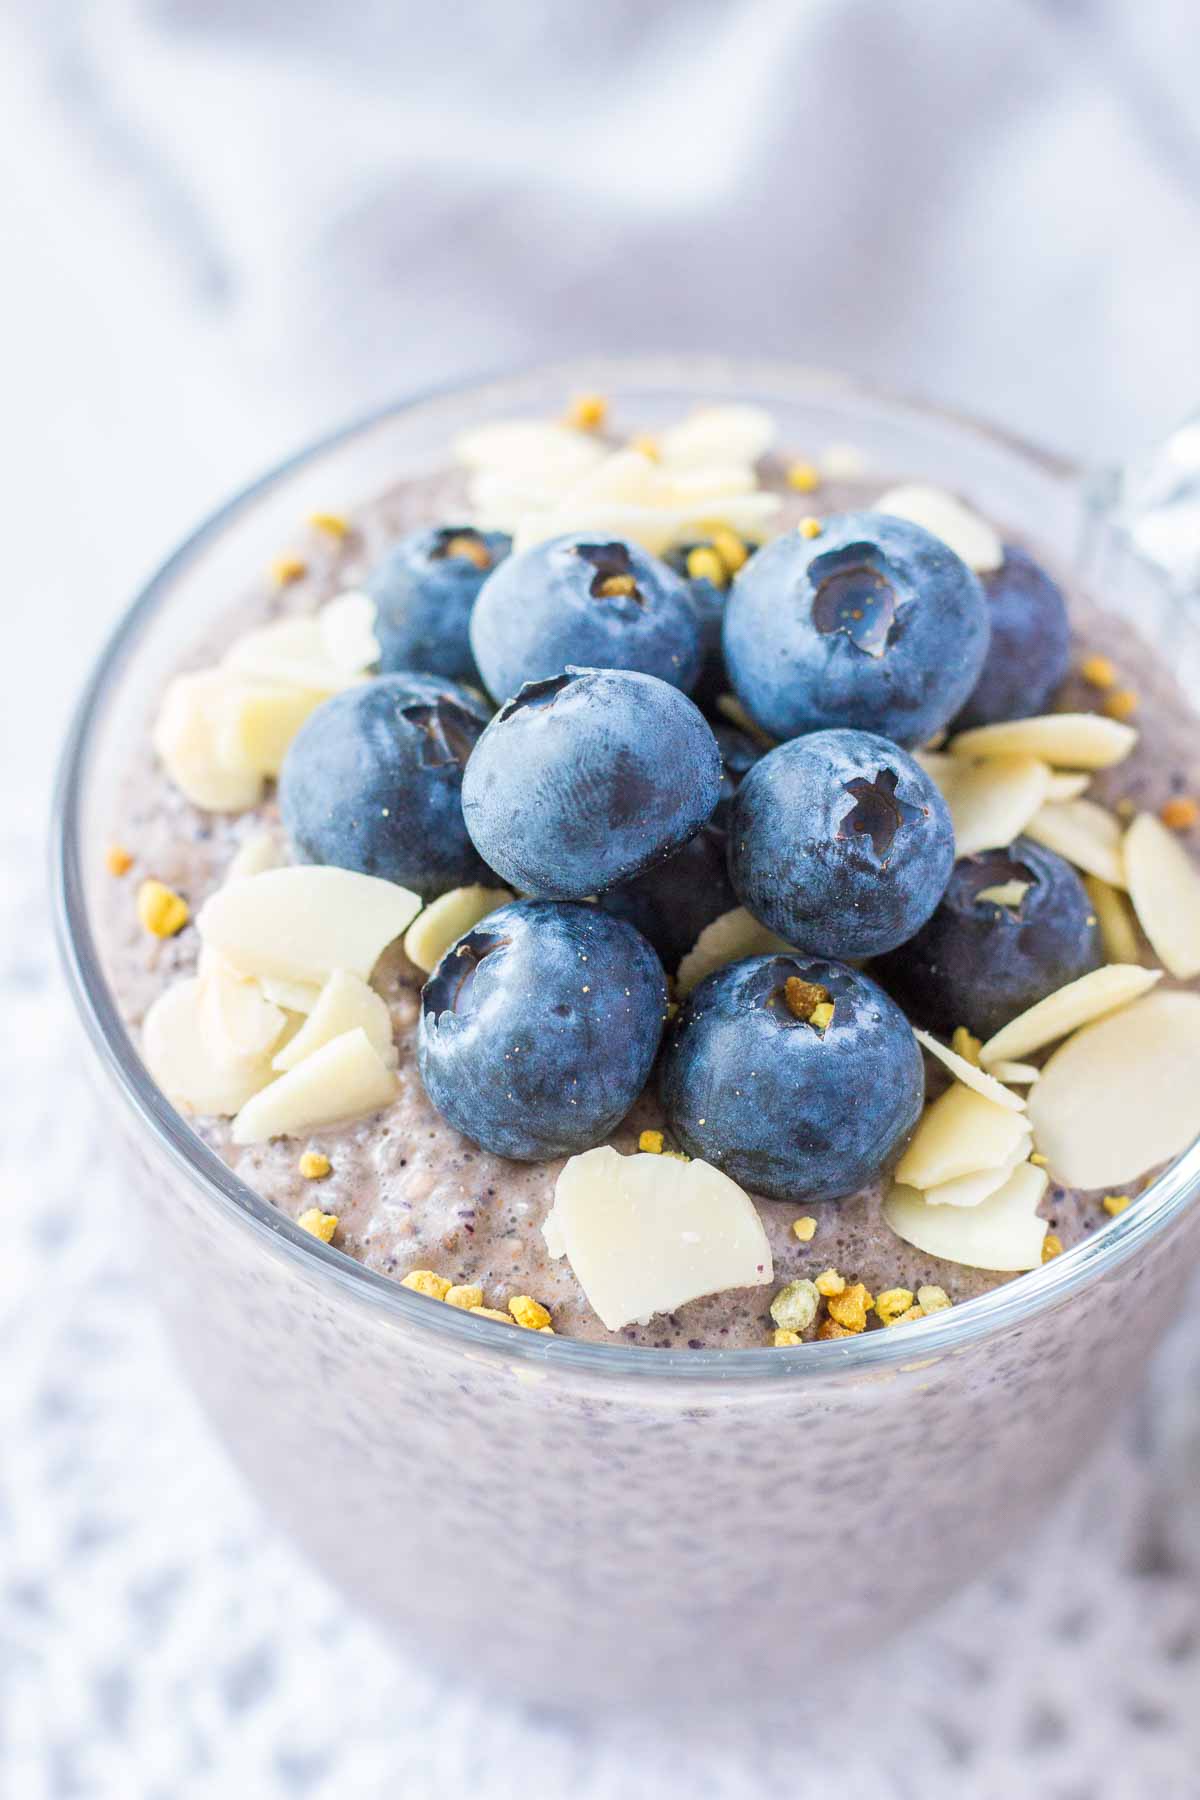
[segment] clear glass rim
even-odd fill
[[[793,1347],[664,1351],[621,1343],[611,1345],[538,1334],[476,1318],[420,1296],[306,1233],[239,1179],[174,1110],[146,1072],[107,982],[87,911],[80,815],[91,741],[106,698],[143,632],[169,601],[172,584],[243,511],[316,459],[396,416],[500,382],[506,386],[523,378],[560,382],[563,388],[661,382],[666,373],[701,390],[715,370],[753,384],[803,385],[814,397],[854,399],[900,409],[926,421],[956,427],[1008,451],[1061,481],[1082,481],[1085,472],[1067,459],[968,416],[821,369],[720,356],[600,357],[496,371],[424,389],[373,410],[309,444],[233,495],[195,529],[150,578],[118,621],[84,686],[61,755],[52,816],[51,881],[57,938],[68,987],[100,1063],[138,1119],[173,1163],[224,1213],[315,1277],[411,1328],[477,1350],[485,1347],[516,1363],[599,1377],[716,1383],[763,1378],[808,1381],[925,1362],[1027,1322],[1109,1274],[1175,1221],[1200,1185],[1200,1140],[1154,1181],[1143,1199],[1077,1246],[1040,1268],[922,1322],[919,1327]]]

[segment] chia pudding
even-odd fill
[[[660,1348],[747,1348],[772,1342],[771,1299],[777,1289],[831,1270],[875,1294],[936,1288],[957,1305],[1013,1277],[928,1254],[898,1236],[882,1214],[888,1174],[851,1196],[810,1206],[773,1199],[757,1200],[774,1264],[771,1284],[711,1294],[614,1331],[605,1329],[565,1257],[550,1255],[543,1229],[566,1158],[519,1162],[490,1153],[453,1128],[431,1103],[418,1070],[415,1043],[424,977],[397,940],[383,953],[370,979],[389,1010],[398,1059],[395,1097],[383,1110],[341,1125],[239,1145],[229,1118],[194,1116],[191,1127],[247,1184],[294,1220],[318,1210],[336,1221],[335,1247],[383,1275],[401,1279],[414,1270],[434,1270],[456,1285],[478,1284],[487,1307],[503,1309],[512,1295],[532,1296],[547,1309],[557,1333],[587,1340]],[[283,838],[273,785],[258,803],[239,812],[202,810],[184,797],[154,753],[148,721],[144,740],[111,807],[111,835],[132,860],[106,888],[102,932],[104,961],[124,1019],[136,1037],[149,1009],[169,985],[195,972],[201,945],[192,927],[161,937],[146,933],[133,903],[138,883],[150,878],[186,900],[192,920],[225,880],[237,850],[265,830]],[[1053,698],[1054,711],[1132,710],[1136,694],[1137,747],[1126,761],[1092,776],[1088,797],[1120,817],[1179,801],[1179,839],[1198,849],[1185,804],[1200,788],[1200,752],[1194,715],[1167,665],[1125,624],[1076,591],[1069,593],[1071,671]],[[359,589],[387,551],[409,531],[470,516],[464,478],[453,472],[400,484],[340,522],[312,525],[294,566],[249,586],[215,634],[188,647],[180,668],[200,669],[220,658],[237,635],[275,619],[307,616],[340,593]],[[784,460],[766,463],[762,486],[783,498],[771,534],[793,532],[812,513],[824,517],[871,507],[883,483],[828,476],[813,494],[789,484]],[[1051,1181],[1040,1204],[1051,1250],[1068,1249],[1109,1224],[1112,1196]],[[608,1140],[621,1155],[676,1141],[652,1084]],[[329,1170],[317,1182],[302,1174],[302,1152],[327,1161]],[[935,1096],[949,1079],[938,1063],[928,1062],[928,1096]],[[1036,544],[1036,521],[1015,521],[1011,539]],[[1136,1197],[1144,1181],[1124,1182],[1117,1204]],[[798,1335],[816,1335],[816,1317]]]

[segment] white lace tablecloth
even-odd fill
[[[18,0],[0,16],[0,140],[14,176],[0,191],[0,340],[5,344],[5,691],[0,713],[0,1205],[0,1792],[6,1800],[423,1800],[423,1796],[662,1800],[771,1794],[1191,1800],[1200,1790],[1200,1322],[1181,1318],[1148,1392],[1037,1542],[935,1620],[906,1632],[813,1715],[806,1634],[779,1649],[794,1664],[794,1708],[672,1727],[632,1719],[588,1726],[493,1705],[397,1656],[289,1551],[254,1508],[168,1361],[126,1221],[121,1184],[50,955],[41,868],[52,750],[87,660],[136,581],[211,503],[308,434],[410,384],[492,362],[596,345],[742,347],[833,363],[974,408],[1087,456],[1155,436],[1196,393],[1195,324],[1200,298],[1195,32],[1188,0],[1053,0],[969,10],[942,0],[685,0],[571,9],[547,0],[438,11],[409,1],[296,7],[264,0]]]

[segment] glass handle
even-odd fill
[[[1096,528],[1104,525],[1129,541],[1138,553],[1160,571],[1176,594],[1200,594],[1200,409],[1196,409],[1151,450],[1137,455],[1122,467],[1096,470],[1089,478],[1085,495],[1092,528],[1088,535],[1094,543],[1101,534]]]

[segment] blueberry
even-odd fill
[[[916,1022],[947,1036],[961,1024],[984,1039],[1058,988],[1101,966],[1103,955],[1099,927],[1080,878],[1060,856],[1021,837],[1007,848],[989,851],[957,861],[941,905],[911,941],[874,964],[872,970]],[[1025,892],[1013,902],[979,898],[981,892],[1012,882],[1026,884]]]
[[[712,541],[703,539],[692,541],[668,553],[663,560],[685,580],[700,631],[701,667],[699,676],[692,691],[696,702],[707,709],[729,686],[722,647],[722,632],[729,580],[726,564]],[[700,552],[700,563],[712,563],[711,573],[689,573],[689,562],[696,563],[695,552]],[[747,553],[746,547],[735,541],[742,556]]]
[[[959,729],[1043,713],[1065,677],[1070,664],[1070,631],[1062,590],[1030,555],[1019,547],[1005,546],[1002,567],[981,577],[991,617],[991,642],[981,676],[954,724]]]
[[[511,540],[503,533],[482,533],[471,527],[445,526],[418,530],[401,539],[374,568],[363,586],[377,607],[376,634],[381,647],[381,671],[421,670],[472,683],[479,680],[468,637],[470,614],[479,591],[490,572],[509,555]]]
[[[720,798],[712,819],[713,826],[722,831],[727,830],[734,797],[746,773],[763,755],[763,749],[744,732],[729,724],[715,723],[713,729],[722,758],[722,773]]]
[[[663,680],[627,671],[570,668],[551,679],[530,683],[494,717],[472,754],[463,783],[463,807],[469,832],[482,856],[512,887],[550,899],[586,898],[664,861],[695,835],[714,811],[720,788],[720,755],[710,728],[692,702]]]
[[[686,584],[670,568],[633,543],[605,541],[577,533],[557,538],[510,557],[485,582],[471,615],[470,644],[487,689],[500,701],[515,695],[524,683],[556,676],[569,665],[633,670],[658,677],[689,693],[700,670],[700,630]]]
[[[539,1160],[581,1151],[604,1141],[634,1104],[648,1077],[658,1048],[666,1006],[666,979],[653,950],[633,928],[591,906],[520,900],[493,913],[445,954],[423,988],[417,1042],[418,1065],[427,1093],[439,1112],[467,1137],[493,1153],[518,1160]]]
[[[814,955],[857,958],[879,954],[909,939],[934,912],[955,862],[953,830],[946,804],[930,779],[905,751],[877,734],[832,729],[784,743],[761,758],[744,778],[733,803],[729,829],[730,873],[738,898],[756,917],[790,943]]]
[[[491,879],[466,830],[462,810],[462,771],[489,715],[481,702],[454,682],[420,673],[395,673],[347,689],[322,704],[305,723],[287,751],[280,778],[279,795],[283,820],[297,854],[308,861],[339,866],[390,879],[429,899],[456,886]]]
[[[772,1199],[815,1202],[853,1194],[876,1179],[896,1158],[913,1131],[923,1104],[924,1076],[921,1054],[905,1017],[872,979],[836,962],[798,956],[759,956],[726,966],[701,982],[682,1009],[668,1037],[661,1067],[659,1092],[672,1131],[689,1154],[712,1162],[747,1189]],[[823,996],[834,1008],[824,1027],[807,1016]]]
[[[782,740],[838,724],[873,730],[908,746],[923,743],[950,721],[966,701],[980,675],[989,642],[988,608],[978,579],[943,542],[906,520],[867,511],[828,517],[815,539],[788,532],[761,549],[734,582],[726,608],[723,649],[733,689],[750,714],[771,735]]]
[[[601,894],[599,903],[605,911],[634,925],[652,945],[669,973],[674,973],[703,930],[710,922],[738,905],[726,872],[725,840],[723,834],[706,826],[671,858]]]

